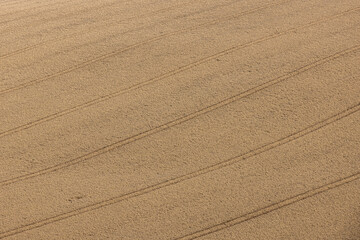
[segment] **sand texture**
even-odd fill
[[[187,240],[191,239],[208,240],[360,240],[360,0],[199,0],[195,1],[185,0],[0,0],[0,239],[48,240],[55,239]]]

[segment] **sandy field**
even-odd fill
[[[126,0],[0,0],[0,239],[48,240],[53,239],[198,240],[360,240],[360,0],[354,0]]]

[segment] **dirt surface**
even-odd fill
[[[56,0],[0,0],[0,239],[179,239],[224,240],[289,239],[360,240],[360,0],[255,0],[251,1],[229,0],[126,0],[122,1]]]

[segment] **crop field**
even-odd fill
[[[57,239],[185,240],[360,240],[360,0],[100,0],[0,0],[0,239],[48,240]]]

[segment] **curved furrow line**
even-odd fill
[[[178,30],[160,35],[141,42],[136,43],[124,48],[118,49],[114,51],[104,54],[84,62],[75,65],[69,68],[41,78],[32,80],[22,84],[0,91],[0,95],[18,90],[41,82],[46,81],[65,74],[69,73],[78,69],[83,68],[92,64],[114,56],[127,51],[146,44],[160,40],[164,38],[169,37],[174,35],[191,31],[199,28],[208,26],[216,24],[225,21],[233,19],[256,12],[270,7],[282,4],[286,2],[293,1],[291,0],[286,0],[278,3],[267,4],[267,5],[242,12],[238,14],[228,17],[216,19],[212,21],[194,26],[187,28]],[[344,14],[350,11],[356,11],[353,9],[342,13]]]
[[[215,54],[199,60],[195,62],[182,66],[177,69],[171,71],[159,76],[155,77],[143,82],[136,84],[124,89],[119,90],[92,100],[64,110],[57,112],[27,123],[23,125],[1,132],[0,133],[0,138],[28,129],[32,127],[52,120],[71,113],[116,97],[122,95],[126,93],[140,88],[153,83],[172,76],[200,65],[212,60],[213,59],[224,55],[229,54],[237,50],[242,49],[247,47],[282,35],[287,33],[298,29],[298,28],[279,33],[273,34],[269,36],[265,37],[243,44],[238,45]],[[360,47],[357,45],[332,55],[318,61],[321,62],[328,61],[335,58],[353,51],[357,51]]]
[[[74,33],[63,36],[45,41],[26,47],[4,55],[0,55],[0,59],[2,59],[16,55],[36,48],[43,45],[50,43],[52,43],[63,40],[70,37],[76,36],[85,32],[76,32]],[[164,8],[154,11],[127,18],[121,20],[117,20],[116,23],[117,24],[131,20],[136,19],[138,19],[144,17],[149,17],[162,13],[181,7],[185,6],[189,4],[189,2],[181,2],[183,3]],[[215,7],[208,8],[203,11],[206,11],[207,11],[226,6],[233,4],[239,1],[240,0],[236,0],[231,2],[214,6]],[[103,27],[103,25],[100,25],[89,31],[86,31],[86,33],[94,32],[96,30]],[[124,34],[128,32],[122,32],[119,34]],[[107,26],[111,23],[106,23]],[[201,10],[200,13],[203,12]],[[144,28],[139,28],[142,29]]]
[[[32,14],[23,16],[8,20],[0,22],[0,24],[4,24],[21,20],[36,16],[40,15],[43,13],[47,13],[51,11],[56,11],[56,9],[48,10],[50,9],[46,9],[39,12]],[[47,7],[50,7],[66,3],[72,2],[74,0],[69,0],[67,1],[63,2],[51,3],[43,6]],[[18,12],[23,12],[28,10],[40,8],[37,6],[30,9],[21,10],[14,12],[5,14],[0,16],[1,17],[14,14]]]
[[[120,3],[118,1],[114,1],[112,2],[106,3],[99,6],[90,7],[78,10],[79,11],[68,13],[68,14],[52,18],[46,20],[47,23],[53,21],[54,21],[60,18],[65,18],[76,15],[77,16],[85,12],[85,13],[91,11],[95,9],[97,11],[101,9],[108,8],[118,4]],[[44,12],[49,12],[49,10],[46,10],[46,9],[42,11],[31,15],[24,16],[14,19],[7,21],[6,22],[6,23],[24,19],[29,17],[41,15]],[[70,0],[66,2],[61,2],[62,4],[65,3],[71,2],[74,0]],[[52,10],[50,11],[56,11],[56,9]],[[35,10],[38,7],[34,7]],[[45,20],[41,20],[42,23]],[[81,7],[83,4],[80,3]],[[74,8],[75,8],[75,6],[71,6]],[[2,23],[4,22],[0,22],[0,24]],[[51,4],[48,5],[51,6]]]
[[[68,3],[74,2],[74,0],[69,0],[67,1],[62,1],[54,3],[51,3],[39,6],[35,6],[27,9],[22,9],[15,12],[11,12],[1,15],[0,16],[1,17],[14,14],[20,12],[22,12],[30,10],[37,9],[45,7],[50,7],[54,6],[59,5],[59,4],[64,5]],[[112,2],[101,5],[99,8],[103,8],[103,7],[108,5],[111,6],[119,2],[114,1],[116,2]],[[91,7],[88,9],[93,9],[98,7]],[[41,14],[42,12],[46,12],[46,11],[46,10],[37,13]],[[82,5],[84,5],[81,3],[77,3]],[[23,3],[22,6],[24,6]],[[26,17],[25,15],[24,17]],[[73,7],[73,4],[72,5]]]
[[[293,77],[327,62],[351,52],[360,49],[360,45],[358,45],[327,57],[299,68],[291,72],[271,80],[233,96],[194,112],[161,125],[113,143],[81,156],[41,170],[12,178],[6,180],[0,181],[0,186],[4,186],[23,181],[32,178],[58,171],[88,160],[95,157],[115,149],[147,137],[161,132],[172,127],[176,126],[220,108],[230,104],[241,99],[249,96]]]
[[[0,17],[3,17],[11,15],[25,11],[36,9],[40,7],[47,7],[53,5],[57,5],[59,2],[55,3],[51,3],[39,6],[31,7],[26,9],[22,9],[12,12],[10,12],[0,15]],[[22,7],[24,7],[24,4],[21,4]],[[4,7],[3,5],[0,5],[0,7]],[[4,6],[8,8],[8,6],[7,7],[6,5]]]
[[[211,234],[234,226],[253,219],[267,214],[277,210],[291,205],[304,200],[315,196],[322,193],[326,192],[330,190],[355,181],[360,179],[360,172],[359,172],[352,175],[342,178],[330,183],[321,186],[286,199],[269,205],[263,208],[258,209],[238,217],[212,226],[198,231],[175,239],[173,240],[191,240]]]
[[[258,155],[288,143],[305,136],[327,126],[348,116],[360,110],[360,103],[355,104],[357,105],[352,106],[345,110],[306,128],[296,132],[278,140],[235,157],[226,160],[211,166],[171,179],[128,193],[86,206],[51,217],[37,221],[12,229],[0,233],[0,239],[11,236],[47,225],[72,217],[88,212],[118,203],[119,202],[133,198],[167,187],[174,185],[187,180],[192,179],[205,174],[225,167],[236,163],[242,160],[250,158]],[[354,181],[351,179],[357,179],[360,177],[360,173],[356,173],[356,174],[325,186],[338,186],[338,184],[345,182]],[[228,223],[224,223],[225,225],[230,225],[236,223],[236,220],[232,220]],[[190,239],[198,236],[195,235],[189,235]],[[302,194],[301,197],[304,198]]]
[[[0,55],[0,59],[2,59],[16,55],[36,48],[43,45],[50,43],[53,43],[71,37],[81,34],[83,32],[75,32],[77,33],[70,34],[56,38],[41,42],[15,51],[4,55]],[[174,8],[180,7],[186,5],[184,4],[178,4],[173,6],[172,6],[147,13],[127,18],[123,19],[119,21],[116,21],[117,24],[128,21],[134,19],[136,19],[144,17],[150,17],[154,15],[168,11]],[[102,27],[103,26],[99,26],[90,31],[86,31],[87,33],[92,32],[97,29]]]

